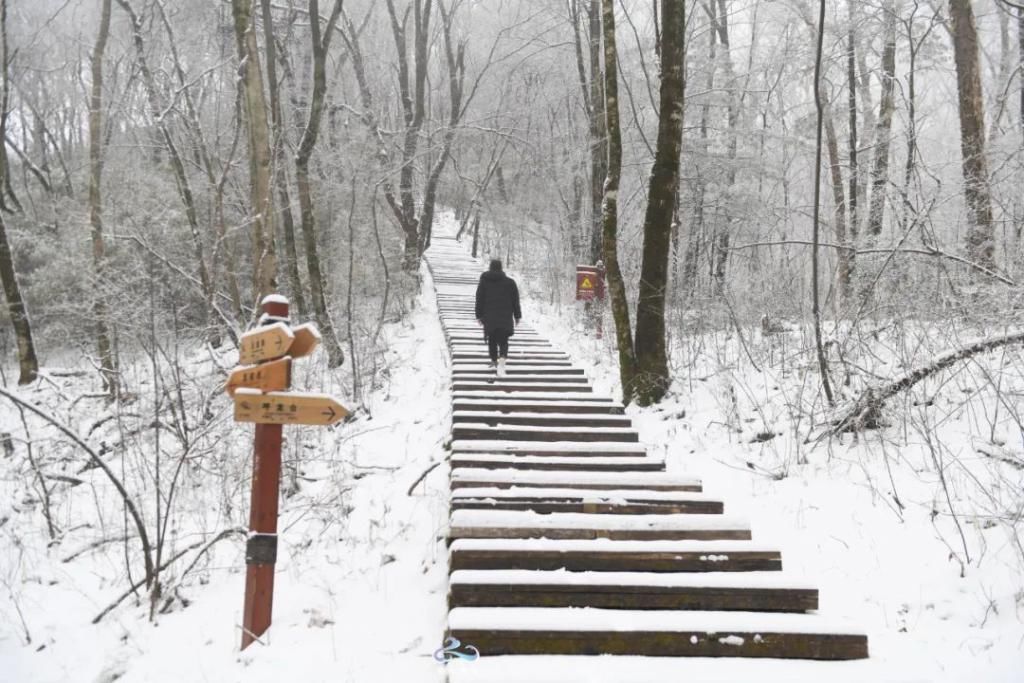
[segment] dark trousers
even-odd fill
[[[492,362],[496,362],[499,356],[506,359],[508,355],[509,338],[513,332],[503,329],[496,329],[488,332],[487,337],[490,357]]]

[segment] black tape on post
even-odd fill
[[[275,564],[277,555],[277,534],[265,534],[257,533],[250,536],[247,541],[246,552],[246,564],[268,565]]]

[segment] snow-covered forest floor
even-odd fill
[[[157,470],[163,517],[183,442],[189,445],[174,490],[163,558],[195,546],[162,574],[166,597],[151,622],[149,605],[130,597],[92,626],[91,621],[125,592],[141,571],[139,543],[110,482],[59,432],[27,413],[28,440],[19,412],[3,401],[0,431],[12,435],[0,459],[0,681],[432,681],[486,673],[496,680],[514,669],[492,659],[443,667],[432,660],[445,622],[447,469],[443,464],[406,492],[427,467],[443,458],[449,427],[448,364],[428,276],[413,313],[388,327],[384,380],[353,421],[330,429],[287,429],[285,485],[291,491],[282,504],[274,624],[265,643],[237,652],[244,576],[244,538],[234,533],[197,555],[216,535],[246,526],[252,427],[232,424],[230,403],[219,388],[235,354],[178,349],[161,360],[164,385],[184,388],[177,412],[161,397],[162,444],[153,443],[153,373],[146,357],[131,366],[129,384],[138,394],[115,413],[97,396],[94,372],[74,377],[48,366],[41,381],[17,393],[75,431],[123,478],[150,529],[156,529]],[[692,680],[791,680],[806,674],[810,680],[1017,681],[1024,661],[1024,551],[1021,540],[1024,473],[1021,415],[1024,380],[1019,349],[980,356],[890,401],[887,428],[828,440],[818,438],[827,427],[809,344],[800,330],[764,338],[750,328],[741,342],[733,332],[708,332],[677,346],[675,395],[656,409],[628,409],[651,452],[667,456],[670,470],[701,475],[707,492],[725,499],[727,512],[751,517],[756,542],[779,544],[787,569],[808,577],[821,588],[821,612],[848,618],[870,634],[871,661],[811,666],[788,662],[662,661],[592,658],[577,669],[581,680],[638,681],[668,670]],[[533,297],[524,300],[524,317],[587,368],[599,391],[616,392],[610,342],[586,335],[580,310]],[[874,356],[859,354],[860,377],[892,377],[952,345],[952,330],[905,323],[884,327],[873,342]],[[295,388],[347,395],[319,355],[299,363]],[[57,540],[50,541],[34,461],[46,479]],[[538,660],[535,681],[555,670]]]

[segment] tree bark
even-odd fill
[[[14,266],[13,256],[6,230],[6,225],[2,212],[0,212],[0,280],[3,286],[10,318],[15,332],[20,370],[18,385],[30,384],[38,375],[38,364],[29,316],[21,293]]]
[[[337,337],[328,307],[323,273],[320,262],[309,173],[309,162],[317,140],[324,107],[326,88],[326,57],[332,35],[341,12],[342,0],[335,1],[322,38],[320,30],[318,0],[309,0],[310,27],[313,61],[313,79],[308,118],[295,158],[297,186],[313,311],[325,345],[331,367],[338,367],[344,362],[344,354]]]
[[[607,133],[607,166],[602,207],[602,219],[603,255],[611,308],[616,331],[623,398],[624,403],[632,402],[635,392],[636,364],[627,298],[618,258],[617,241],[617,204],[622,158],[622,148],[618,106],[616,41],[615,36],[614,0],[601,0],[604,62],[604,89],[605,126]]]
[[[835,233],[835,241],[839,244],[847,244],[846,215],[846,203],[842,173],[842,166],[839,154],[838,141],[832,116],[831,108],[826,106],[824,112],[825,121],[826,143],[829,159],[830,175],[833,194]],[[843,306],[849,297],[850,269],[850,251],[841,248],[838,252],[838,266],[839,306]]]
[[[112,400],[117,398],[119,391],[118,369],[108,325],[108,310],[104,292],[106,273],[106,259],[103,233],[101,188],[103,164],[102,94],[103,82],[103,59],[109,36],[111,13],[111,0],[102,0],[100,21],[97,37],[91,57],[91,81],[88,123],[89,139],[89,210],[94,274],[97,281],[97,290],[93,308],[100,368],[104,389]]]
[[[38,374],[38,364],[30,321],[17,278],[13,255],[2,210],[0,213],[0,281],[3,287],[10,317],[15,333],[19,363],[19,385],[28,384],[35,380]],[[7,106],[7,94],[9,90],[8,63],[7,0],[0,0],[0,40],[2,44],[1,61],[3,96],[0,106],[0,147],[4,146],[6,138]]]
[[[867,232],[872,238],[879,236],[883,228],[890,149],[891,128],[894,109],[895,58],[896,48],[896,2],[889,2],[883,10],[886,15],[885,24],[885,40],[882,57],[881,89],[878,118],[875,135],[875,154],[872,172]]]
[[[406,30],[408,14],[399,22],[393,0],[387,0],[387,4],[398,61],[399,91],[405,127],[402,151],[402,164],[399,175],[400,225],[405,237],[403,268],[406,272],[414,272],[418,266],[419,226],[416,216],[413,186],[414,164],[418,146],[418,140],[425,116],[425,90],[427,69],[429,26],[432,0],[414,0],[412,7],[414,26],[413,42],[414,58],[414,71],[412,84],[410,78]]]
[[[817,41],[814,77],[814,89],[817,118],[816,123],[816,144],[812,220],[812,309],[817,357],[824,392],[830,405],[834,402],[822,340],[821,329],[819,282],[819,245],[820,225],[819,221],[823,122],[824,116],[824,101],[821,83],[822,59],[825,24],[826,0],[819,0],[819,13],[817,29]]]
[[[276,65],[276,49],[271,11],[270,0],[261,0],[261,8],[264,36],[264,48],[266,56],[268,89],[270,100],[271,123],[273,139],[272,150],[273,181],[277,189],[280,205],[279,211],[284,245],[284,265],[288,280],[291,300],[300,318],[307,318],[308,311],[299,270],[293,215],[291,209],[291,201],[284,162],[286,133],[283,116]]]
[[[440,178],[450,154],[457,128],[463,112],[462,108],[465,71],[465,43],[460,43],[457,48],[453,46],[451,32],[452,14],[446,11],[442,2],[438,0],[438,7],[442,17],[442,29],[448,76],[450,108],[448,124],[443,135],[442,149],[427,178],[419,223],[417,259],[421,258],[425,251],[429,247],[438,185]]]
[[[844,307],[849,306],[853,282],[856,275],[856,262],[853,248],[857,241],[859,230],[859,222],[858,203],[860,190],[859,181],[857,119],[856,36],[853,0],[849,0],[848,5],[849,23],[847,37],[847,66],[848,110],[848,142],[849,170],[847,200],[849,209],[847,222],[848,232],[847,246],[852,247],[847,252],[849,256],[845,274],[840,270],[840,288],[845,294],[842,301]]]
[[[739,119],[739,106],[734,79],[734,71],[729,37],[728,16],[725,0],[718,0],[718,11],[714,12],[715,0],[711,0],[707,5],[712,23],[715,28],[712,33],[717,33],[724,52],[724,59],[727,81],[729,82],[727,132],[727,159],[728,167],[726,183],[726,202],[724,202],[725,220],[724,225],[717,226],[713,274],[714,294],[720,297],[724,296],[731,236],[734,222],[729,209],[736,180],[736,161],[738,149],[738,139],[737,130]]]
[[[253,298],[256,305],[266,295],[274,292],[277,287],[277,269],[272,212],[271,177],[271,147],[265,95],[257,41],[252,18],[252,0],[232,0],[232,7],[236,44],[240,61],[239,72],[248,137],[250,178],[250,202],[253,251]]]
[[[950,0],[949,4],[959,100],[959,112],[964,189],[969,225],[966,243],[971,260],[987,268],[995,269],[994,246],[994,232],[988,170],[985,148],[984,107],[979,60],[978,36],[970,0]]]
[[[671,249],[671,235],[679,173],[684,101],[685,0],[662,0],[661,9],[663,31],[661,43],[661,73],[658,132],[654,162],[650,176],[647,205],[644,222],[644,239],[634,348],[636,361],[635,398],[640,406],[659,402],[666,395],[670,382],[666,345],[665,322],[665,294],[668,278],[668,260]]]
[[[589,126],[591,221],[591,242],[590,247],[591,257],[595,262],[603,257],[603,247],[604,221],[603,217],[604,185],[607,173],[608,154],[604,102],[603,81],[601,67],[601,0],[591,0],[588,8],[590,77],[589,92],[589,109],[591,113]]]

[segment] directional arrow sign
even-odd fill
[[[241,388],[234,394],[235,420],[241,422],[252,422],[266,424],[330,425],[349,415],[349,411],[332,397],[325,395],[283,392],[260,393],[256,390]]]
[[[305,323],[292,329],[294,336],[294,340],[289,348],[288,354],[294,358],[304,357],[312,353],[317,347],[321,340],[321,336],[313,323]]]
[[[239,365],[250,365],[262,361],[281,357],[287,353],[294,339],[294,335],[285,323],[276,323],[255,329],[242,335],[239,341]]]
[[[229,395],[234,395],[239,388],[247,388],[256,389],[265,392],[286,390],[290,384],[291,358],[287,356],[276,360],[255,365],[237,367],[230,373],[226,386],[226,390]]]

